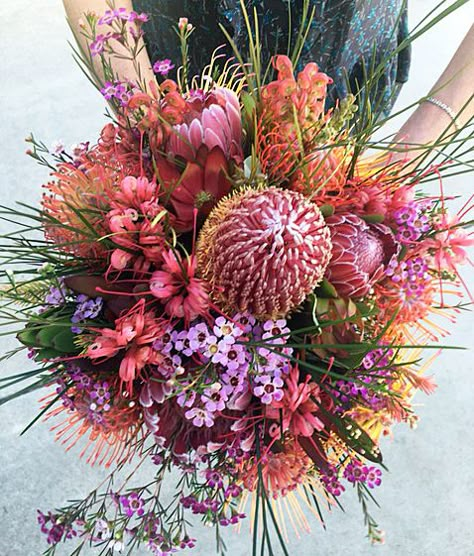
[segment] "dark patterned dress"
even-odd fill
[[[381,63],[384,67],[369,93],[372,106],[377,111],[385,114],[389,112],[396,98],[400,85],[407,80],[410,61],[409,47],[399,48],[408,35],[406,0],[310,0],[311,8],[315,7],[315,15],[303,50],[300,66],[312,60],[335,81],[329,92],[329,101],[332,105],[336,99],[345,97],[349,91],[356,93],[364,82],[364,76]],[[177,38],[171,27],[176,25],[179,18],[186,16],[196,29],[191,41],[191,68],[194,73],[199,72],[208,62],[214,49],[227,43],[220,24],[226,29],[244,54],[249,41],[238,0],[134,0],[135,10],[148,12],[150,20],[145,26],[147,47],[152,62],[169,57],[178,65],[180,58]],[[275,53],[287,53],[288,44],[293,45],[301,25],[303,0],[247,0],[248,9],[256,8],[259,16],[265,63]],[[291,21],[288,14],[289,5],[292,13]]]

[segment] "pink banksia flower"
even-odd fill
[[[248,311],[258,318],[273,318],[285,315],[302,303],[322,279],[331,255],[330,233],[318,208],[300,194],[275,188],[263,190],[246,190],[222,201],[210,215],[201,232],[198,244],[198,257],[203,277],[210,282],[218,302],[224,306],[242,312]]]
[[[178,253],[171,250],[163,254],[164,263],[161,269],[152,274],[150,282],[150,288],[152,295],[161,300],[165,307],[165,311],[172,317],[184,318],[186,322],[190,322],[196,318],[207,314],[209,306],[207,287],[204,281],[196,277],[197,260],[193,255],[184,261]]]
[[[331,233],[331,239],[333,247],[331,260],[326,271],[326,276],[341,297],[362,297],[368,294],[373,284],[383,276],[384,270],[398,252],[399,247],[390,229],[382,224],[369,224],[356,215],[348,213],[342,213],[328,217],[326,221]]]

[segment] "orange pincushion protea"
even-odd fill
[[[43,194],[42,203],[43,209],[46,216],[45,227],[45,236],[64,251],[90,260],[91,263],[104,255],[105,247],[96,239],[108,233],[99,204],[98,199],[104,196],[106,190],[113,187],[114,181],[114,173],[103,164],[98,163],[90,166],[85,172],[71,164],[61,164],[57,172],[52,175],[57,179],[44,186],[47,191]],[[81,217],[83,211],[87,211],[88,226]]]
[[[325,149],[316,150],[305,158],[305,162],[296,169],[291,175],[289,182],[289,187],[294,191],[300,192],[309,198],[319,206],[333,203],[337,198],[338,208],[351,202],[349,195],[345,196],[344,191],[347,181],[346,173],[348,165],[350,161],[350,153],[347,149],[340,147],[323,150]]]
[[[141,406],[126,393],[122,393],[120,387],[120,379],[109,379],[108,386],[113,395],[104,408],[91,394],[94,383],[90,382],[90,387],[83,384],[77,383],[67,389],[62,397],[69,402],[46,413],[46,420],[63,418],[50,428],[55,434],[55,439],[65,446],[67,450],[72,449],[78,442],[85,440],[87,444],[81,443],[82,449],[80,457],[88,456],[86,462],[92,465],[96,464],[108,467],[131,460],[135,454],[137,447],[137,440],[143,436],[143,419]],[[53,394],[44,400],[49,401]]]
[[[264,454],[261,462],[253,461],[245,465],[242,474],[242,478],[245,488],[252,492],[257,488],[259,477],[259,463],[262,463],[261,470],[263,480],[263,484],[267,492],[276,500],[279,496],[284,496],[305,482],[307,476],[314,464],[296,441],[284,443],[282,452],[273,452],[269,450]]]

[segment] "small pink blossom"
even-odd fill
[[[193,29],[193,25],[190,23],[189,22],[188,18],[184,17],[182,17],[179,19],[178,26],[179,30],[182,32],[186,31],[188,32],[192,30]]]
[[[175,66],[170,59],[166,59],[162,60],[159,60],[154,63],[153,67],[153,71],[158,74],[165,76],[172,70]]]
[[[204,426],[208,428],[212,427],[214,424],[214,419],[212,413],[207,410],[200,408],[193,408],[185,412],[185,416],[188,420],[192,421],[193,425],[200,428]]]
[[[269,375],[258,376],[258,385],[254,387],[253,391],[254,395],[260,398],[262,403],[268,405],[282,400],[284,394],[282,388],[284,384],[282,379],[279,377],[272,377]]]

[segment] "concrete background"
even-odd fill
[[[312,536],[304,536],[290,545],[290,553],[302,556],[347,555],[365,556],[376,552],[382,556],[474,556],[474,453],[473,449],[474,389],[472,352],[445,352],[432,368],[440,388],[428,401],[422,394],[418,398],[420,423],[416,433],[405,427],[398,427],[393,441],[384,443],[385,460],[390,471],[377,495],[382,509],[374,511],[380,525],[388,532],[385,546],[373,548],[366,541],[361,514],[351,492],[342,499],[347,513],[336,511],[328,519],[328,531],[324,532],[315,524]],[[60,0],[0,0],[0,187],[2,204],[11,204],[17,198],[34,204],[39,198],[41,185],[47,178],[46,172],[24,156],[23,138],[31,131],[48,144],[60,138],[68,145],[88,138],[94,140],[103,120],[103,103],[73,62],[66,42],[69,37]],[[41,424],[20,439],[18,434],[38,410],[36,394],[0,408],[0,556],[39,556],[45,547],[36,525],[35,508],[45,510],[86,494],[105,475],[101,469],[91,470],[73,454],[65,454],[61,446],[54,443],[46,425]],[[398,107],[406,105],[425,93],[448,61],[474,18],[473,1],[414,44],[411,78],[399,100]],[[452,345],[472,346],[474,318],[466,312],[460,318],[449,340]],[[244,527],[241,535],[228,533],[229,555],[247,556],[251,551]],[[449,181],[445,191],[465,196],[472,194],[474,176]],[[436,5],[436,0],[412,0],[410,8],[412,24]],[[214,554],[212,531],[195,531],[201,539],[195,555]],[[2,363],[1,374],[5,376],[31,365],[22,358]],[[14,340],[1,339],[0,352],[14,346]],[[463,271],[466,282],[473,284],[473,268]],[[401,124],[400,120],[391,125],[394,131]],[[67,549],[58,553],[69,554]]]

